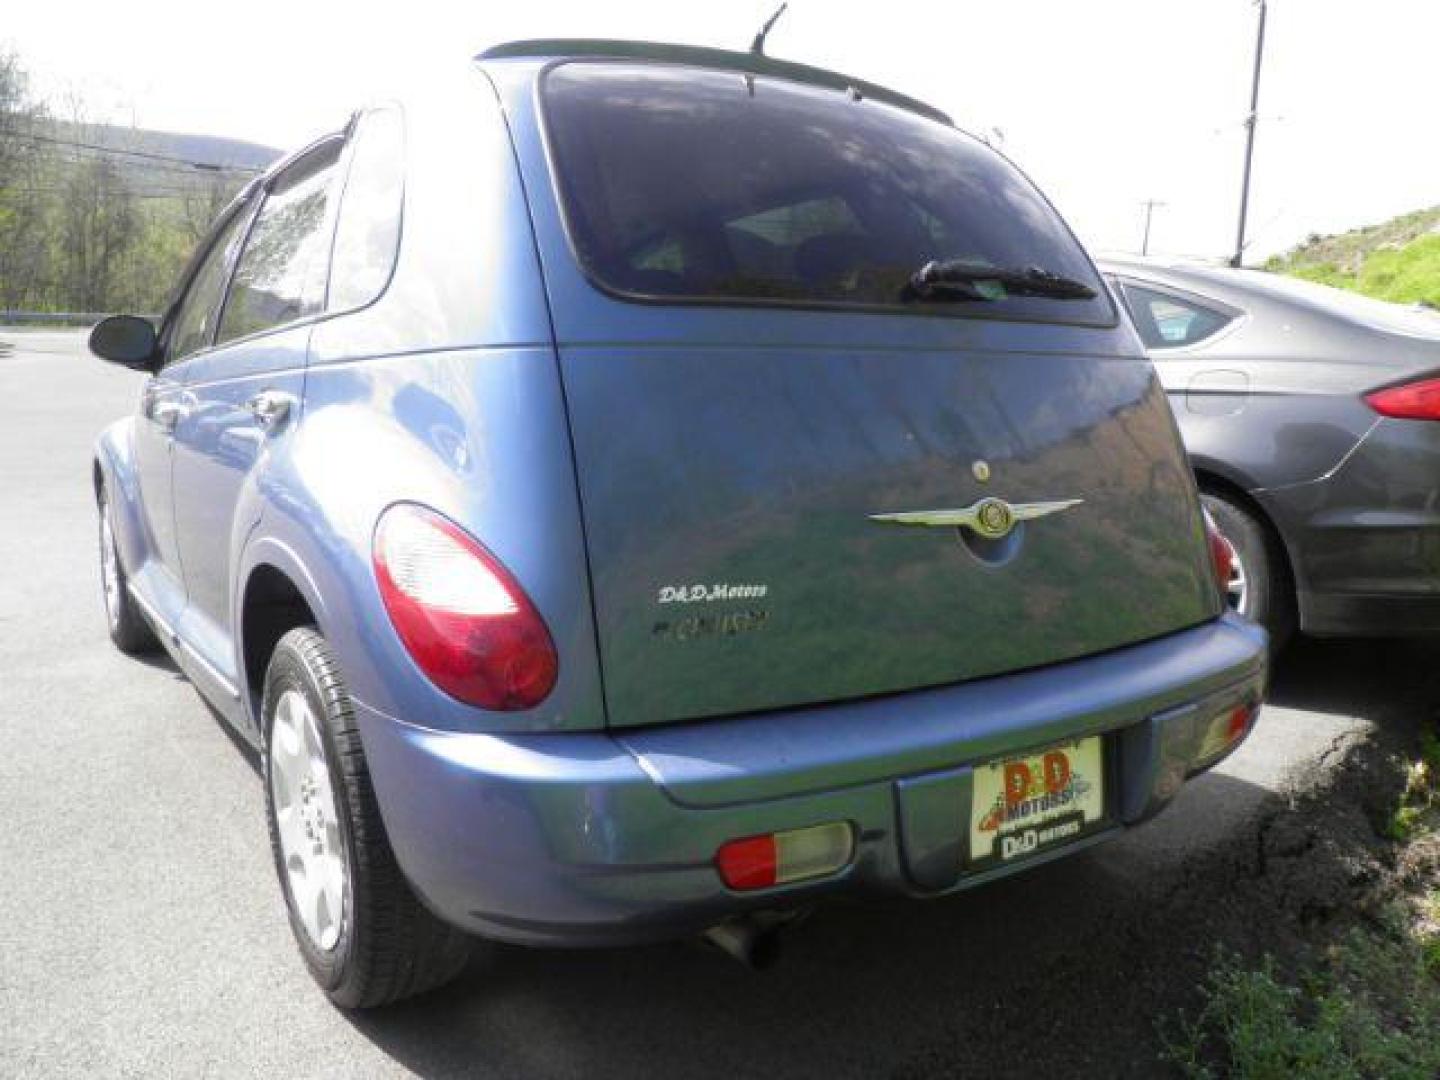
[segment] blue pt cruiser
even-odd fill
[[[1161,385],[1090,261],[1051,206],[1011,164],[922,103],[850,77],[754,55],[620,42],[548,41],[503,46],[409,96],[379,102],[257,179],[221,216],[185,274],[162,324],[115,316],[91,332],[97,355],[148,373],[136,412],[102,434],[94,458],[102,574],[111,637],[126,652],[163,646],[211,704],[261,751],[274,858],[300,952],[325,993],[343,1007],[375,1006],[445,981],[480,938],[557,946],[629,942],[701,933],[750,960],[766,957],[777,925],[834,894],[940,896],[1085,847],[1146,819],[1249,733],[1265,687],[1264,633],[1224,610],[1217,584],[1230,550],[1207,526]]]

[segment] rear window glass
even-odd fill
[[[1104,287],[1067,227],[1029,182],[990,149],[952,128],[889,105],[782,79],[663,64],[568,62],[553,68],[544,79],[543,100],[553,162],[570,239],[584,270],[601,287],[630,297],[681,302],[778,303],[920,310],[947,314],[1111,325],[1115,318]],[[933,260],[1024,270],[1034,266],[1080,281],[1097,292],[1093,300],[1027,296],[990,287],[984,299],[907,299],[906,283],[919,268]]]

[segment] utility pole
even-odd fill
[[[1235,249],[1229,265],[1236,267],[1241,266],[1245,245],[1245,238],[1255,134],[1258,120],[1258,109],[1267,9],[1267,0],[1255,0],[1259,10],[1253,74],[1250,110],[1245,123],[1247,131],[1240,206]]]
[[[1166,203],[1153,199],[1142,201],[1145,211],[1144,229],[1141,255],[1148,255],[1148,248],[1151,230],[1151,225],[1153,210],[1158,207],[1166,207]]]

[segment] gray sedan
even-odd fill
[[[1277,644],[1296,628],[1314,635],[1395,635],[1440,632],[1440,314],[1389,304],[1266,272],[1108,258],[1100,266],[1128,309],[1167,390],[1206,504],[1237,550],[1230,602],[1269,628]]]

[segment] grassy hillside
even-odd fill
[[[1267,269],[1358,292],[1381,299],[1403,303],[1423,302],[1440,308],[1440,206],[1400,216],[1385,223],[1329,237],[1314,236],[1285,255],[1267,261]]]

